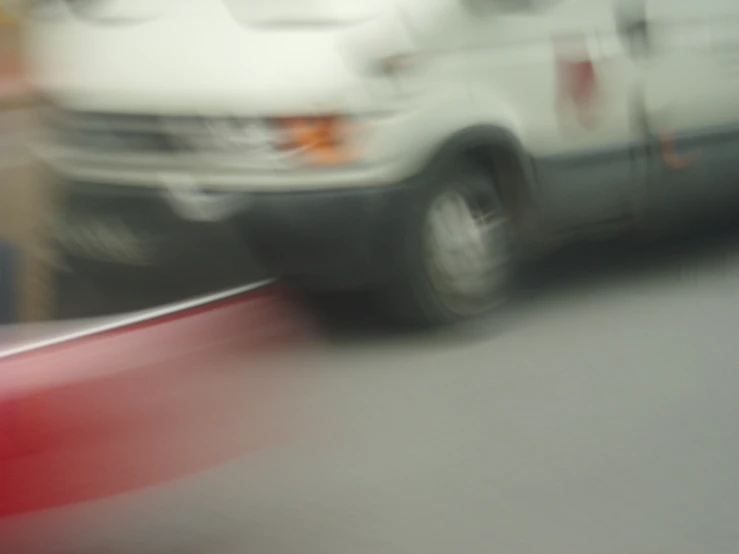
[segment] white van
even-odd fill
[[[582,234],[618,231],[648,221],[682,221],[685,215],[708,214],[739,199],[739,7],[734,0],[155,0],[38,0],[29,5],[28,55],[34,82],[53,104],[51,134],[38,150],[66,183],[70,208],[59,232],[68,251],[81,257],[128,266],[174,263],[208,227],[227,220],[272,271],[303,286],[381,290],[397,312],[426,323],[450,322],[482,313],[499,301],[517,256]]]

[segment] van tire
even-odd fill
[[[500,195],[494,174],[471,157],[459,156],[454,160],[433,164],[418,189],[419,194],[411,209],[404,232],[402,245],[401,276],[389,289],[384,299],[390,314],[397,321],[415,326],[436,327],[476,318],[493,310],[507,298],[514,257],[514,233]]]

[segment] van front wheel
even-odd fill
[[[442,325],[479,316],[495,307],[505,298],[513,259],[513,235],[511,225],[499,196],[495,180],[487,170],[473,162],[461,162],[436,172],[409,219],[404,245],[404,276],[393,288],[388,299],[393,312],[404,320],[423,325]]]

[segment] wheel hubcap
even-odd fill
[[[496,277],[500,277],[501,272],[497,271],[505,261],[507,233],[504,217],[491,208],[480,208],[458,191],[448,191],[433,202],[428,217],[428,232],[429,259],[436,286],[449,293],[469,297],[483,295],[497,284]]]

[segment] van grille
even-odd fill
[[[162,118],[155,116],[64,111],[53,113],[48,120],[48,124],[56,139],[69,146],[103,152],[148,153],[175,153],[181,148],[164,126]]]
[[[49,126],[60,141],[71,146],[87,150],[109,153],[150,154],[182,154],[215,151],[218,147],[205,118],[182,116],[169,116],[73,111],[58,111],[50,116]]]

